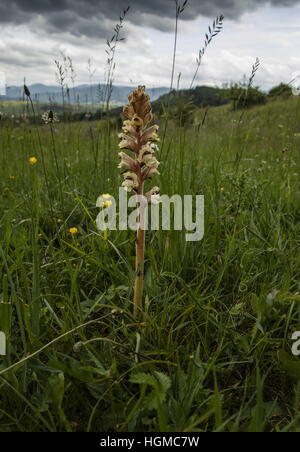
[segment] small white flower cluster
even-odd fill
[[[49,124],[58,123],[59,121],[57,114],[51,110],[46,112],[42,115],[42,119],[45,124]]]
[[[155,152],[159,150],[158,146],[154,143],[149,143],[142,147],[142,148],[139,154],[138,159],[139,162],[149,168],[156,169],[156,171],[160,164],[154,155]]]

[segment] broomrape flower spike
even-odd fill
[[[119,134],[120,141],[119,148],[123,151],[119,153],[120,161],[119,168],[124,169],[122,187],[128,192],[137,194],[137,198],[139,218],[139,228],[137,232],[136,249],[136,275],[134,293],[134,316],[137,317],[141,311],[144,270],[145,244],[145,209],[147,204],[140,201],[142,196],[144,196],[144,186],[147,180],[151,179],[155,175],[159,175],[158,168],[160,164],[154,154],[160,150],[157,144],[160,141],[157,133],[159,127],[155,125],[148,127],[153,118],[152,109],[149,95],[145,94],[145,86],[139,86],[137,90],[133,91],[128,98],[129,104],[124,109],[125,120],[122,127],[123,133]],[[145,196],[148,203],[159,204],[159,188],[155,187]],[[122,150],[130,151],[133,155],[129,155]]]

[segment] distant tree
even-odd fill
[[[178,121],[182,125],[191,121],[194,111],[198,108],[204,108],[212,106],[218,106],[226,104],[230,101],[227,98],[223,96],[223,91],[219,88],[203,86],[198,86],[192,89],[182,90],[174,90],[169,93],[162,96],[153,103],[153,111],[159,115],[162,115],[166,114],[166,106],[169,106],[168,116]]]
[[[228,103],[227,99],[222,95],[222,91],[220,88],[204,86],[197,86],[192,90],[193,102],[197,107],[219,106]]]
[[[270,98],[275,98],[279,97],[286,98],[290,97],[292,94],[292,90],[290,86],[286,84],[282,83],[270,90],[268,95],[269,95]]]
[[[223,86],[223,95],[229,99],[232,103],[233,110],[245,109],[258,105],[262,105],[266,103],[267,99],[267,95],[261,91],[260,91],[259,87],[248,87],[245,83],[241,82],[242,83],[234,83],[227,85]]]

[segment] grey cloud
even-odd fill
[[[175,0],[169,0],[54,0],[1,0],[0,9],[0,23],[6,23],[21,24],[36,20],[38,16],[42,16],[46,31],[55,33],[62,32],[69,32],[75,36],[106,37],[111,30],[114,23],[118,18],[121,12],[130,4],[131,11],[128,17],[129,21],[137,25],[148,25],[163,31],[169,31],[171,28],[170,19],[174,18]],[[199,15],[210,17],[222,14],[231,19],[236,19],[244,13],[255,9],[267,3],[277,6],[292,6],[300,2],[299,0],[189,0],[189,4],[181,18],[189,21]]]

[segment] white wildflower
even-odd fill
[[[58,123],[59,121],[58,116],[51,110],[46,112],[42,115],[42,119],[46,125],[47,124]]]

